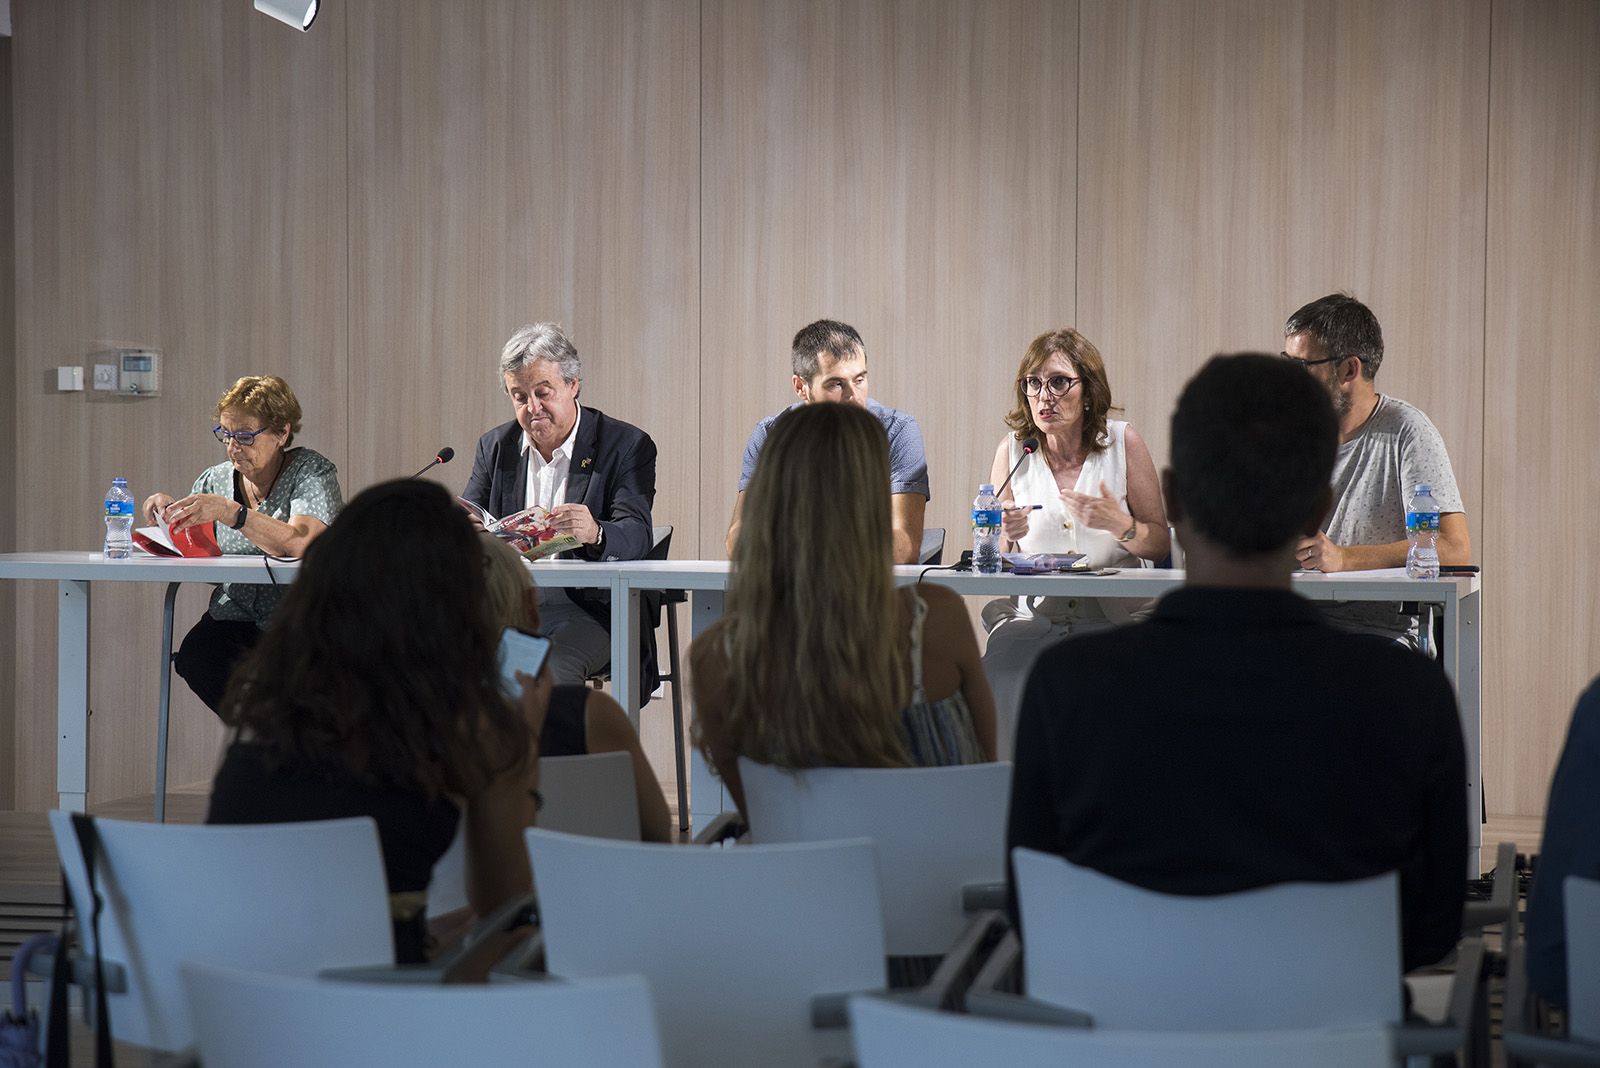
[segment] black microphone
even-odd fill
[[[448,463],[454,457],[454,452],[453,448],[446,446],[439,451],[431,462],[412,476],[410,477],[415,478],[419,477],[433,467],[437,465]]]
[[[995,492],[995,497],[999,498],[1021,464],[1026,458],[1037,450],[1039,443],[1037,438],[1030,437],[1021,442],[1022,455],[1010,471],[1005,480]]]

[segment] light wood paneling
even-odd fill
[[[698,445],[703,386],[699,365],[698,152],[698,6],[694,0],[434,3],[351,2],[351,410],[353,486],[409,473],[448,443],[460,456],[438,479],[456,491],[466,484],[477,436],[512,416],[496,370],[501,345],[519,325],[537,320],[562,321],[584,361],[583,401],[648,430],[658,446],[656,521],[675,525],[677,555],[692,556],[698,535]]]
[[[1600,395],[1600,136],[1600,5],[1588,0],[1495,0],[1489,167],[1486,399],[1483,420],[1486,513],[1493,517],[1481,553],[1485,565],[1487,632],[1496,651],[1485,672],[1487,707],[1501,713],[1485,722],[1485,778],[1492,806],[1519,813],[1540,813],[1576,695],[1600,669],[1600,626],[1595,622],[1600,571],[1593,548],[1600,488],[1594,459],[1600,448],[1594,398]]]
[[[1481,453],[1476,430],[1481,411],[1484,175],[1488,39],[1488,0],[1389,3],[1384,0],[1138,0],[1084,0],[1080,166],[1078,325],[1105,353],[1118,394],[1164,463],[1170,413],[1182,384],[1214,351],[1280,349],[1282,321],[1301,303],[1346,288],[1372,306],[1384,328],[1387,355],[1378,386],[1423,408],[1443,431],[1477,536],[1481,518]]]
[[[720,402],[702,419],[702,556],[720,559],[746,438],[756,421],[792,401],[788,346],[797,328],[822,316],[849,321],[864,334],[872,373],[871,396],[918,417],[928,448],[933,493],[927,523],[949,528],[949,550],[958,551],[971,525],[965,515],[1001,436],[1010,379],[1029,339],[1072,316],[1077,23],[1075,2],[838,0],[834,2],[707,0],[704,11],[704,381],[716,384]]]
[[[199,470],[221,458],[209,433],[216,397],[242,373],[280,372],[294,385],[305,409],[303,442],[346,464],[346,365],[343,8],[333,7],[310,35],[297,34],[241,5],[195,0],[148,5],[26,0],[15,5],[16,150],[18,361],[14,380],[19,406],[17,468],[28,479],[27,507],[18,510],[18,549],[99,548],[98,494],[120,473],[139,499],[158,489],[185,492]],[[161,590],[106,588],[94,594],[90,799],[101,800],[151,789]],[[54,587],[30,582],[19,594],[17,802],[24,809],[51,808],[55,790]],[[90,354],[117,344],[152,346],[164,352],[162,396],[144,399],[53,393],[54,366],[94,362]],[[179,682],[175,692],[172,777],[178,782],[210,776],[221,729]],[[186,595],[180,628],[198,616],[203,592]]]
[[[15,341],[15,270],[12,94],[12,44],[9,38],[0,39],[0,384],[13,382],[17,367]],[[11,583],[0,583],[0,811],[15,807],[13,769],[15,761],[16,699],[16,593]],[[14,551],[18,471],[13,461],[0,463],[0,500],[13,504],[0,510],[0,552]],[[0,446],[9,458],[16,455],[17,389],[0,388]]]

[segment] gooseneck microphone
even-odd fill
[[[447,446],[440,449],[432,461],[423,468],[410,477],[415,478],[419,477],[435,466],[447,463],[453,458],[454,454],[453,448]]]
[[[1021,442],[1021,448],[1022,454],[1016,463],[1011,469],[1003,483],[995,491],[995,497],[999,498],[1021,464],[1026,458],[1037,450],[1039,443],[1037,438],[1030,437]]]

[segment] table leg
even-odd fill
[[[1440,651],[1444,669],[1455,688],[1463,736],[1468,780],[1466,801],[1468,822],[1469,878],[1480,875],[1482,838],[1483,794],[1481,755],[1481,669],[1482,637],[1480,621],[1481,590],[1443,603],[1443,647]]]
[[[58,724],[57,767],[58,808],[67,811],[85,811],[88,773],[89,651],[90,591],[88,581],[62,579],[58,584]]]
[[[639,615],[639,593],[624,580],[618,579],[612,586],[612,623],[611,676],[613,696],[625,710],[636,732],[639,728],[643,696],[639,691],[642,681],[638,676],[638,655],[640,626]]]
[[[690,793],[691,833],[697,835],[714,819],[724,811],[734,807],[719,779],[696,746],[690,753]],[[724,605],[724,591],[718,590],[692,590],[690,606],[692,637],[697,638],[711,625],[722,617]],[[691,703],[690,716],[692,722],[694,711]]]

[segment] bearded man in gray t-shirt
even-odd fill
[[[1406,504],[1418,484],[1429,484],[1442,514],[1437,549],[1442,565],[1467,564],[1472,560],[1468,524],[1450,461],[1439,431],[1420,409],[1376,391],[1375,378],[1384,354],[1379,323],[1368,307],[1347,294],[1332,294],[1299,308],[1286,322],[1283,356],[1298,362],[1329,388],[1339,422],[1339,445],[1333,475],[1334,505],[1321,534],[1303,539],[1296,554],[1302,568],[1331,572],[1404,567],[1408,548],[1405,525]],[[1350,628],[1386,634],[1414,644],[1416,618],[1400,612],[1400,605],[1364,603],[1327,606],[1326,611],[1331,621]]]

